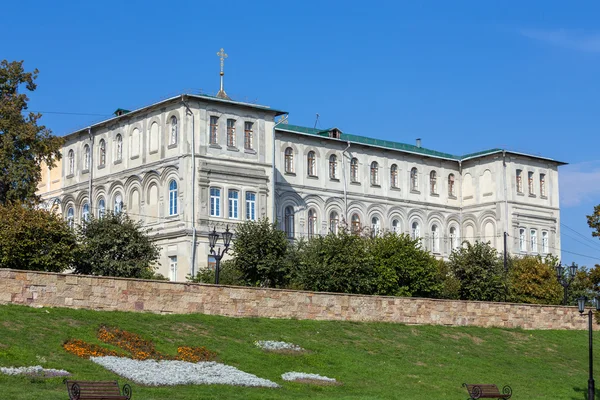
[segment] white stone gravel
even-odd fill
[[[265,350],[274,351],[282,350],[291,351],[296,351],[300,352],[305,350],[297,345],[281,341],[257,341],[253,343],[256,345],[256,346]]]
[[[46,376],[50,377],[61,376],[67,376],[71,375],[68,371],[55,369],[46,369],[39,365],[35,366],[23,367],[0,367],[0,373],[7,375],[23,375]]]
[[[294,381],[300,379],[309,379],[320,380],[330,382],[337,382],[336,379],[323,376],[316,374],[297,372],[287,372],[281,375],[283,380],[288,381]]]
[[[135,360],[119,357],[108,356],[104,357],[90,357],[90,360],[123,377],[137,383],[150,386],[194,384],[220,384],[242,386],[275,388],[280,386],[273,382],[239,370],[234,367],[214,362],[200,362],[196,363],[174,360]]]

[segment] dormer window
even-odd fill
[[[329,136],[330,138],[339,139],[341,138],[341,132],[339,129],[335,128],[334,128],[329,131]]]

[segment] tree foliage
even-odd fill
[[[466,241],[466,246],[452,252],[449,258],[449,262],[450,270],[460,282],[460,299],[465,300],[500,301],[504,301],[507,293],[506,277],[504,272],[503,263],[496,250],[488,243],[476,241],[474,245]]]
[[[159,255],[159,249],[148,237],[142,229],[141,222],[134,222],[124,213],[115,214],[110,212],[100,219],[92,219],[78,228],[80,245],[76,254],[76,264],[75,273],[108,276],[150,279],[154,278]]]
[[[243,282],[251,286],[274,287],[284,287],[289,279],[288,250],[289,244],[284,232],[278,229],[275,223],[270,223],[268,219],[264,218],[257,221],[248,221],[237,226],[233,242],[232,255],[235,269],[240,272]]]
[[[65,221],[58,215],[48,211],[19,204],[0,205],[0,266],[6,268],[55,272],[61,272],[71,267],[73,263],[73,253],[77,245],[75,233],[70,229]]]
[[[55,161],[61,158],[60,149],[64,140],[52,135],[50,130],[44,126],[37,123],[42,114],[30,112],[24,115],[29,99],[26,94],[18,91],[23,87],[32,93],[36,88],[37,69],[32,72],[24,72],[23,61],[9,62],[4,60],[0,62],[0,205],[9,202],[26,202],[31,203],[40,200],[36,194],[37,186],[41,178],[41,162],[50,167],[55,166]]]
[[[513,302],[537,304],[560,304],[563,298],[563,288],[558,282],[554,268],[557,262],[555,257],[548,256],[544,259],[539,256],[526,256],[512,259],[509,276],[510,288],[509,300]]]

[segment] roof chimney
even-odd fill
[[[417,138],[416,141],[416,147],[421,148],[421,138]]]

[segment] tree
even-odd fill
[[[152,242],[142,229],[141,222],[134,222],[124,213],[107,213],[103,218],[99,219],[92,218],[78,228],[80,246],[76,255],[76,262],[75,273],[95,275],[150,279],[155,278],[154,274],[159,255],[159,248]]]
[[[595,237],[600,237],[600,205],[596,205],[594,208],[594,212],[590,215],[586,216],[587,218],[588,226],[593,229],[592,236]]]
[[[24,112],[28,107],[27,103],[29,99],[26,94],[18,92],[23,85],[28,91],[32,92],[36,89],[37,69],[32,72],[25,72],[23,68],[23,61],[9,62],[4,60],[0,62],[0,205],[9,202],[36,202],[40,200],[35,193],[41,177],[41,163],[51,168],[55,166],[55,161],[61,158],[60,150],[64,139],[53,136],[45,126],[37,124],[42,114],[29,112],[25,117]]]
[[[441,289],[441,285],[437,277],[437,261],[431,254],[420,247],[419,239],[412,239],[409,235],[390,233],[386,233],[382,236],[376,236],[369,240],[368,251],[373,262],[377,278],[375,293],[381,295],[435,297]]]
[[[63,218],[52,212],[19,204],[0,205],[0,267],[7,268],[55,272],[61,272],[73,265],[74,250],[77,246],[76,235]]]
[[[513,302],[539,304],[561,304],[563,297],[563,290],[556,277],[556,273],[554,267],[558,260],[554,257],[548,256],[544,259],[539,256],[526,256],[512,259],[510,264],[509,283],[509,300]]]
[[[289,243],[284,232],[278,229],[276,223],[270,223],[268,219],[264,218],[257,221],[246,221],[236,227],[232,250],[234,269],[241,273],[243,281],[250,286],[275,287],[282,287],[286,285],[289,279],[289,265],[287,261]]]
[[[452,252],[449,258],[449,262],[450,270],[460,282],[460,300],[504,301],[506,297],[506,279],[503,266],[503,262],[498,255],[496,250],[490,244],[477,241],[473,244],[466,242],[466,246]]]

